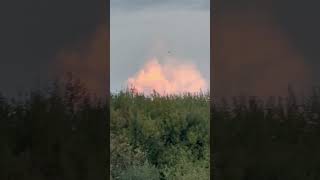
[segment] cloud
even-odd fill
[[[221,20],[222,22],[224,17],[231,16],[236,20],[239,17],[243,17],[243,15],[251,16],[259,18],[267,17],[273,20],[273,26],[277,26],[276,28],[281,30],[284,35],[285,33],[285,41],[290,44],[289,46],[300,55],[297,56],[303,56],[304,65],[308,65],[308,71],[311,71],[312,84],[317,85],[320,79],[319,72],[320,62],[319,64],[320,52],[318,46],[320,39],[320,26],[317,22],[320,15],[320,11],[318,9],[320,2],[318,1],[314,1],[302,2],[298,0],[262,0],[258,1],[254,0],[244,0],[240,1],[236,0],[214,0],[213,6],[215,9],[215,14],[214,21]],[[242,27],[246,25],[250,19],[242,19],[238,19],[238,24],[243,23]]]
[[[134,0],[136,1],[128,0],[112,0],[110,1],[111,5],[111,10],[130,11],[138,11],[147,9],[151,8],[155,9],[155,8],[176,9],[196,9],[200,10],[204,9],[205,10],[209,10],[210,6],[210,0],[183,0],[185,1],[177,0],[160,0],[162,1],[156,0]]]
[[[165,63],[160,64],[158,58],[151,58],[147,62],[137,74],[133,76],[128,79],[127,84],[134,87],[138,92],[142,92],[146,94],[150,94],[154,90],[162,95],[167,94],[174,94],[188,92],[194,93],[207,90],[208,86],[206,81],[194,65],[183,61],[172,58],[167,58]]]
[[[213,93],[216,96],[250,95],[255,96],[282,96],[287,94],[287,90],[288,84],[292,84],[295,89],[299,91],[311,86],[311,68],[306,62],[303,55],[294,46],[285,32],[270,17],[263,14],[249,14],[240,14],[236,16],[231,15],[220,17],[215,19],[215,29],[212,37],[213,43],[213,69],[211,69],[213,76]]]
[[[56,67],[54,71],[58,72],[60,76],[65,75],[70,72],[83,83],[90,93],[93,93],[99,96],[104,96],[107,94],[108,90],[109,69],[108,64],[107,51],[108,31],[106,25],[100,25],[96,30],[84,44],[78,50],[70,49],[63,49],[58,53],[56,58],[58,62]]]
[[[4,91],[11,95],[15,94],[16,90],[23,91],[35,88],[37,83],[41,86],[45,86],[47,81],[51,78],[50,74],[52,67],[56,62],[55,56],[63,49],[76,49],[88,40],[95,31],[98,25],[106,23],[106,8],[104,0],[27,0],[17,0],[15,1],[2,1],[0,8],[1,15],[0,18],[0,36],[1,42],[0,47],[1,51],[0,58],[1,62],[0,71],[0,80],[1,84],[0,91]]]

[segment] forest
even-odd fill
[[[210,118],[209,93],[200,93],[194,94],[188,93],[177,95],[160,96],[156,91],[149,96],[141,93],[137,93],[131,89],[112,94],[111,99],[111,178],[122,180],[157,180],[161,179],[176,180],[180,180],[209,179],[210,172],[209,169],[210,158],[209,153],[209,122]]]
[[[237,180],[311,180],[320,179],[320,115],[320,89],[315,87],[309,95],[298,95],[294,91],[292,87],[288,86],[288,92],[286,97],[271,97],[267,98],[255,97],[244,97],[222,98],[213,103],[211,107],[213,128],[212,132],[213,140],[213,174],[214,179]]]
[[[49,87],[21,94],[13,98],[0,95],[0,180],[55,180],[128,179],[132,180],[173,179],[209,179],[209,94],[186,94],[174,96],[161,96],[155,92],[151,96],[147,96],[129,91],[123,91],[113,94],[109,97],[100,97],[89,93],[84,84],[70,75],[65,80],[53,82]],[[110,175],[108,178],[108,161],[110,157]],[[110,128],[110,139],[108,140],[108,128]]]
[[[49,88],[30,92],[11,99],[0,94],[0,180],[81,180],[102,179],[125,180],[163,180],[180,179],[187,180],[191,179],[208,180],[211,174],[215,179],[236,180],[314,180],[320,179],[320,88],[313,88],[311,95],[299,96],[289,87],[287,97],[237,97],[221,99],[210,99],[209,93],[171,95],[161,96],[156,92],[150,95],[139,94],[130,89],[111,94],[108,98],[96,96],[89,93],[81,82],[71,77],[62,83],[56,81]],[[210,155],[210,131],[212,136],[211,145],[213,154]],[[108,161],[110,157],[110,176],[108,177]],[[108,130],[110,130],[110,139],[108,139]]]
[[[0,180],[90,180],[107,179],[106,173],[107,153],[107,128],[108,107],[105,99],[89,94],[84,85],[72,76],[68,76],[65,80],[53,82],[50,87],[35,91],[25,93],[11,99],[0,94]]]

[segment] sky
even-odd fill
[[[62,78],[66,72],[72,72],[79,78],[87,83],[90,89],[95,92],[106,91],[106,82],[108,71],[106,65],[107,60],[106,49],[108,39],[106,39],[107,29],[107,18],[104,0],[32,0],[28,1],[20,0],[16,1],[6,1],[1,4],[0,10],[1,14],[0,19],[1,26],[0,31],[0,47],[1,51],[0,56],[0,92],[5,95],[12,96],[29,91],[44,88],[55,78]],[[93,66],[99,66],[99,69]]]
[[[263,0],[259,1],[251,0],[215,0],[212,34],[211,39],[214,51],[211,71],[213,79],[209,78],[210,37],[209,32],[209,0],[164,0],[160,1],[144,0],[111,0],[111,39],[108,38],[109,20],[102,0],[29,0],[5,1],[0,7],[0,40],[0,92],[7,94],[13,94],[43,86],[51,80],[53,76],[60,76],[69,71],[73,72],[88,84],[92,91],[102,93],[107,91],[107,82],[109,78],[108,55],[108,40],[111,44],[111,66],[110,70],[111,80],[111,90],[119,89],[123,83],[130,78],[134,78],[132,82],[144,82],[140,75],[143,70],[149,67],[147,63],[155,57],[154,66],[171,73],[170,68],[165,68],[168,57],[193,67],[201,73],[201,78],[211,82],[215,94],[233,94],[237,92],[245,91],[250,95],[283,94],[288,82],[293,82],[300,87],[307,87],[320,84],[320,53],[318,44],[320,40],[318,17],[320,16],[318,9],[320,2],[316,1],[301,2],[297,0]]]
[[[216,0],[214,4],[213,30],[211,40],[213,42],[212,63],[212,88],[214,96],[231,96],[238,95],[261,96],[283,96],[287,95],[289,83],[293,87],[296,93],[301,94],[307,94],[312,86],[319,86],[320,74],[320,53],[318,44],[320,40],[320,25],[317,21],[320,14],[316,7],[319,7],[320,3],[316,1],[303,2],[295,0],[260,0],[262,1],[248,0],[239,1],[235,0]]]
[[[210,6],[209,0],[185,0],[187,1],[175,0],[154,1],[146,0],[133,1],[127,0],[111,0],[110,35],[110,48],[111,53],[110,64],[111,91],[115,92],[127,87],[127,83],[130,78],[136,78],[130,81],[137,85],[146,83],[141,74],[141,70],[146,70],[153,65],[163,70],[163,74],[159,75],[158,82],[163,82],[162,86],[175,91],[183,86],[176,86],[177,76],[169,83],[165,77],[170,70],[169,66],[173,69],[180,69],[181,74],[185,73],[180,65],[185,64],[188,66],[193,66],[193,70],[199,73],[192,82],[185,82],[188,83],[204,80],[206,85],[209,86],[210,76]],[[157,72],[156,68],[150,72]],[[152,81],[148,85],[153,87]],[[193,88],[186,88],[187,92]]]

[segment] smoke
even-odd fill
[[[183,62],[177,59],[166,57],[165,61],[162,65],[157,58],[150,58],[147,62],[137,74],[127,80],[127,86],[133,86],[137,91],[148,95],[154,90],[161,95],[170,94],[177,94],[189,92],[192,93],[196,93],[202,91],[207,90],[208,86],[206,81],[198,70],[194,64],[187,62]]]
[[[252,14],[248,13],[246,14],[230,15],[217,16],[215,20],[214,31],[212,39],[214,52],[213,53],[213,84],[213,93],[216,97],[221,96],[247,95],[258,96],[283,96],[287,94],[287,90],[289,83],[292,87],[299,92],[303,91],[306,87],[310,87],[310,69],[303,56],[293,45],[286,32],[281,29],[268,14],[260,13]]]
[[[106,25],[101,25],[97,27],[96,32],[91,35],[88,40],[84,42],[80,45],[78,49],[73,48],[71,49],[66,48],[60,51],[57,56],[58,64],[56,70],[59,74],[67,75],[67,73],[71,73],[85,85],[89,92],[95,94],[99,96],[105,96],[108,91],[108,66],[107,51],[108,31]]]
[[[2,1],[0,8],[1,15],[0,17],[1,29],[0,27],[1,50],[0,57],[1,61],[0,70],[0,80],[1,84],[0,91],[9,96],[16,96],[18,92],[23,92],[46,87],[52,79],[52,75],[51,71],[54,71],[53,67],[57,62],[55,56],[59,53],[61,49],[70,49],[75,48],[84,41],[86,41],[96,29],[99,24],[105,24],[109,18],[107,18],[107,10],[106,6],[107,2],[103,0],[32,0],[28,1],[22,0],[14,1]]]

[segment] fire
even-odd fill
[[[194,64],[182,62],[176,59],[170,58],[165,64],[160,64],[158,58],[153,58],[149,60],[143,67],[135,76],[131,77],[127,80],[127,85],[135,87],[136,91],[148,94],[152,93],[154,90],[161,95],[170,94],[176,94],[188,92],[192,93],[196,93],[202,90],[207,90],[207,85],[206,81],[198,70]]]

